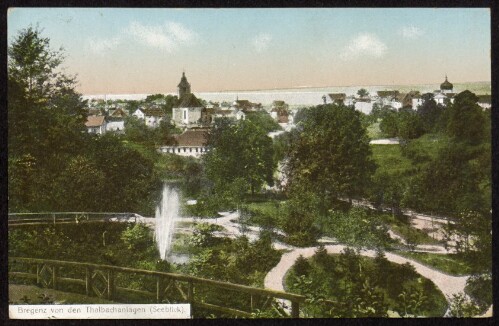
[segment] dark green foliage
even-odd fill
[[[417,113],[419,116],[423,125],[425,132],[431,132],[436,131],[442,113],[444,109],[442,106],[438,105],[434,99],[434,95],[431,93],[427,93],[422,95],[422,104],[417,109]]]
[[[323,233],[336,239],[341,243],[357,248],[375,249],[376,248],[385,248],[389,242],[389,237],[387,233],[387,227],[377,214],[368,214],[367,210],[360,208],[353,208],[348,212],[334,211],[329,214],[323,223],[322,228]]]
[[[278,130],[282,129],[280,125],[266,112],[252,112],[248,114],[247,115],[247,119],[252,122],[267,133]]]
[[[132,116],[125,119],[125,140],[139,144],[151,149],[155,150],[157,146],[166,145],[172,145],[174,141],[173,138],[173,133],[177,131],[171,123],[169,119],[163,119],[157,128],[151,128],[145,125],[145,122]]]
[[[418,114],[413,110],[408,108],[406,109],[401,109],[398,114],[397,125],[398,135],[401,139],[408,140],[418,138],[424,133],[424,126],[423,122]]]
[[[86,117],[84,110],[85,103],[74,89],[76,80],[61,73],[62,55],[60,51],[51,51],[48,39],[42,37],[40,31],[31,27],[20,32],[9,48],[9,103],[8,107],[9,123],[9,211],[76,211],[80,210],[93,211],[131,211],[151,214],[153,207],[152,202],[155,198],[154,190],[158,185],[154,178],[153,159],[145,157],[135,150],[125,146],[118,136],[110,135],[99,138],[87,134],[84,124]]]
[[[305,295],[307,299],[302,309],[306,317],[341,317],[345,318],[368,317],[388,317],[388,310],[397,311],[402,316],[442,316],[445,311],[447,304],[445,299],[432,282],[423,278],[415,272],[413,266],[399,265],[388,262],[381,252],[373,259],[361,257],[353,250],[347,249],[339,255],[325,255],[321,248],[311,260],[299,258],[286,278],[286,284],[289,290]],[[297,273],[298,264],[307,268],[307,273]]]
[[[451,302],[449,309],[449,317],[466,318],[472,317],[476,317],[480,313],[480,309],[476,303],[468,298],[466,296],[464,293],[460,293],[452,295]]]
[[[446,123],[446,133],[457,141],[472,144],[477,144],[486,140],[489,136],[487,129],[485,115],[480,106],[477,104],[478,98],[475,94],[468,91],[465,91],[458,94],[454,97],[454,103],[448,106],[445,113]]]
[[[393,137],[397,136],[399,133],[397,116],[397,112],[393,110],[392,110],[385,113],[379,126],[381,131],[385,136],[390,138]]]
[[[455,249],[460,253],[466,262],[473,267],[475,273],[489,273],[492,269],[492,236],[491,229],[492,217],[490,213],[486,212],[480,213],[472,211],[464,211],[455,222],[455,224],[450,224],[446,226],[446,236],[449,238],[457,238]]]
[[[294,265],[293,264],[293,269],[296,275],[299,276],[305,275],[303,276],[308,276],[311,269],[311,266],[307,259],[300,255],[297,259]]]
[[[475,158],[482,149],[469,147],[463,144],[454,143],[440,149],[435,159],[421,167],[420,172],[410,180],[409,188],[410,190],[404,200],[406,205],[420,210],[448,214],[457,215],[462,211],[467,209],[476,211],[489,210],[490,204],[486,202],[481,189],[481,180],[488,180],[490,176],[485,177],[483,167],[477,164]]]
[[[319,235],[319,230],[316,224],[316,220],[319,213],[317,208],[320,207],[320,198],[315,193],[308,191],[309,192],[294,193],[284,206],[282,212],[280,225],[287,235],[286,240],[289,244],[300,246],[306,246],[314,244]]]
[[[350,197],[363,194],[369,181],[371,174],[375,171],[375,166],[371,158],[371,152],[366,131],[362,126],[359,113],[352,108],[341,105],[322,105],[309,109],[305,119],[302,123],[299,134],[293,138],[286,168],[286,173],[290,188],[297,187],[312,191],[322,198],[326,207],[326,199],[341,196]]]
[[[486,274],[476,274],[469,277],[466,283],[465,291],[471,298],[480,308],[482,311],[486,311],[493,302],[492,281],[492,273]]]
[[[213,183],[217,194],[224,191],[224,188],[240,179],[246,184],[247,190],[251,190],[252,193],[259,191],[264,184],[272,185],[273,181],[272,175],[276,165],[273,158],[273,152],[272,139],[267,136],[265,131],[250,120],[242,120],[236,123],[232,123],[224,119],[217,120],[209,136],[208,144],[211,149],[204,157],[204,162],[207,176]]]
[[[130,267],[141,268],[144,261],[149,261],[154,270],[159,256],[152,237],[152,231],[143,225],[139,224],[116,223],[112,222],[101,222],[87,223],[83,222],[78,224],[65,224],[30,226],[17,227],[9,232],[9,256],[14,256],[85,262]]]
[[[362,88],[357,91],[357,95],[362,98],[363,97],[365,97],[369,95],[369,92],[364,88]]]

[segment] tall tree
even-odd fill
[[[486,140],[488,136],[485,115],[479,105],[477,104],[478,98],[475,94],[469,91],[463,91],[455,96],[453,104],[449,106],[446,112],[446,133],[456,141],[465,142],[471,144],[477,144]]]
[[[362,98],[363,97],[365,97],[369,95],[369,92],[364,88],[362,88],[358,90],[357,95]]]
[[[369,182],[371,176],[375,169],[375,165],[372,159],[367,133],[361,122],[360,113],[349,107],[342,105],[320,105],[309,110],[298,135],[292,139],[286,169],[286,173],[291,190],[296,185],[301,185],[317,194],[324,200],[340,196],[352,197],[363,194],[365,187]]]
[[[15,204],[16,196],[25,191],[30,196],[22,196],[23,202],[13,208],[21,209],[49,207],[50,198],[46,190],[68,162],[69,157],[81,153],[84,148],[87,137],[84,125],[86,115],[83,109],[84,105],[80,95],[74,90],[75,80],[63,74],[60,66],[63,57],[60,51],[52,51],[48,39],[43,37],[38,29],[30,27],[20,31],[8,48],[8,113],[9,135],[8,139],[9,149],[9,181],[13,187],[9,187],[9,196]],[[22,185],[27,188],[16,188]],[[30,172],[25,175],[23,171]]]
[[[8,63],[9,77],[18,82],[19,84],[26,93],[27,98],[37,102],[42,102],[46,101],[57,92],[67,89],[72,89],[75,82],[75,78],[64,74],[58,69],[64,58],[62,54],[62,48],[57,51],[50,50],[50,40],[41,36],[41,31],[37,28],[30,27],[21,30],[8,49]]]
[[[209,137],[208,144],[211,149],[205,156],[205,164],[208,178],[212,180],[217,187],[224,187],[238,179],[244,179],[249,186],[252,192],[258,191],[263,184],[272,184],[273,180],[272,176],[275,168],[275,163],[273,157],[273,150],[272,139],[266,135],[266,131],[261,128],[249,120],[242,120],[236,123],[232,123],[228,120],[223,119],[215,123]]]
[[[437,104],[432,93],[426,93],[422,95],[422,104],[417,109],[417,113],[421,119],[426,132],[430,132],[434,130],[440,118],[443,108]]]

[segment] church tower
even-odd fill
[[[453,91],[453,84],[449,82],[446,74],[445,79],[445,80],[440,86],[441,93],[452,93]]]
[[[191,92],[191,88],[189,82],[188,82],[184,72],[183,72],[181,80],[177,87],[178,87],[178,93],[179,99],[183,97],[186,94],[190,94]]]

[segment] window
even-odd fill
[[[184,110],[184,120],[188,119],[187,118],[187,110]]]

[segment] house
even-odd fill
[[[344,93],[331,93],[327,95],[329,96],[329,98],[333,104],[344,104],[344,103],[346,99],[346,94]]]
[[[128,114],[127,110],[120,108],[117,109],[113,111],[115,112],[110,113],[110,117],[113,118],[124,118],[129,115]]]
[[[358,98],[356,99],[354,104],[355,110],[359,111],[363,113],[368,114],[372,111],[373,103],[370,98],[366,97],[361,97],[363,98]]]
[[[119,108],[115,110],[108,116],[107,120],[106,131],[110,132],[108,131],[119,133],[124,133],[125,127],[124,119],[129,114],[123,109]]]
[[[88,116],[85,125],[87,128],[87,132],[89,133],[101,135],[105,133],[106,131],[106,127],[107,123],[105,117],[103,116]]]
[[[135,118],[143,120],[145,119],[145,115],[144,110],[143,108],[138,108],[138,109],[133,112],[135,113],[132,113],[132,116],[137,117]]]
[[[417,109],[417,106],[422,104],[422,100],[421,95],[419,91],[411,91],[407,93],[401,98],[401,102],[402,108],[409,108],[409,107],[415,110]]]
[[[124,133],[125,128],[124,119],[109,119],[109,120],[106,125],[106,131],[110,132],[123,133]]]
[[[242,111],[244,110],[239,110],[237,111],[236,111],[234,115],[235,115],[235,119],[238,120],[245,120],[246,118],[246,114]]]
[[[235,111],[237,110],[241,110],[245,112],[249,112],[250,111],[255,112],[261,110],[262,106],[261,103],[255,103],[251,102],[248,100],[242,100],[236,99],[232,104],[231,109]]]
[[[198,126],[204,122],[212,119],[206,115],[209,112],[203,109],[206,109],[199,99],[195,95],[191,93],[191,87],[187,80],[184,72],[178,85],[179,105],[172,109],[172,123],[180,126],[193,127]],[[203,112],[206,114],[203,116]]]
[[[143,109],[145,124],[149,127],[154,128],[158,127],[161,121],[165,118],[165,114],[163,110],[162,109],[154,108],[150,108],[146,109]]]
[[[480,106],[484,109],[490,109],[491,107],[491,95],[478,95],[478,102],[477,102],[479,106]]]
[[[175,145],[163,146],[159,148],[159,153],[169,153],[182,156],[190,156],[198,158],[203,154],[207,152],[208,149],[206,145],[207,141],[208,133],[208,129],[196,128],[185,130],[182,134],[174,136]]]
[[[382,106],[392,106],[393,102],[397,102],[397,98],[400,94],[399,91],[395,90],[386,90],[384,91],[379,91],[377,92],[377,96],[376,103]]]
[[[438,104],[444,105],[448,97],[444,94],[440,92],[439,92],[435,94],[434,97],[435,102]]]

